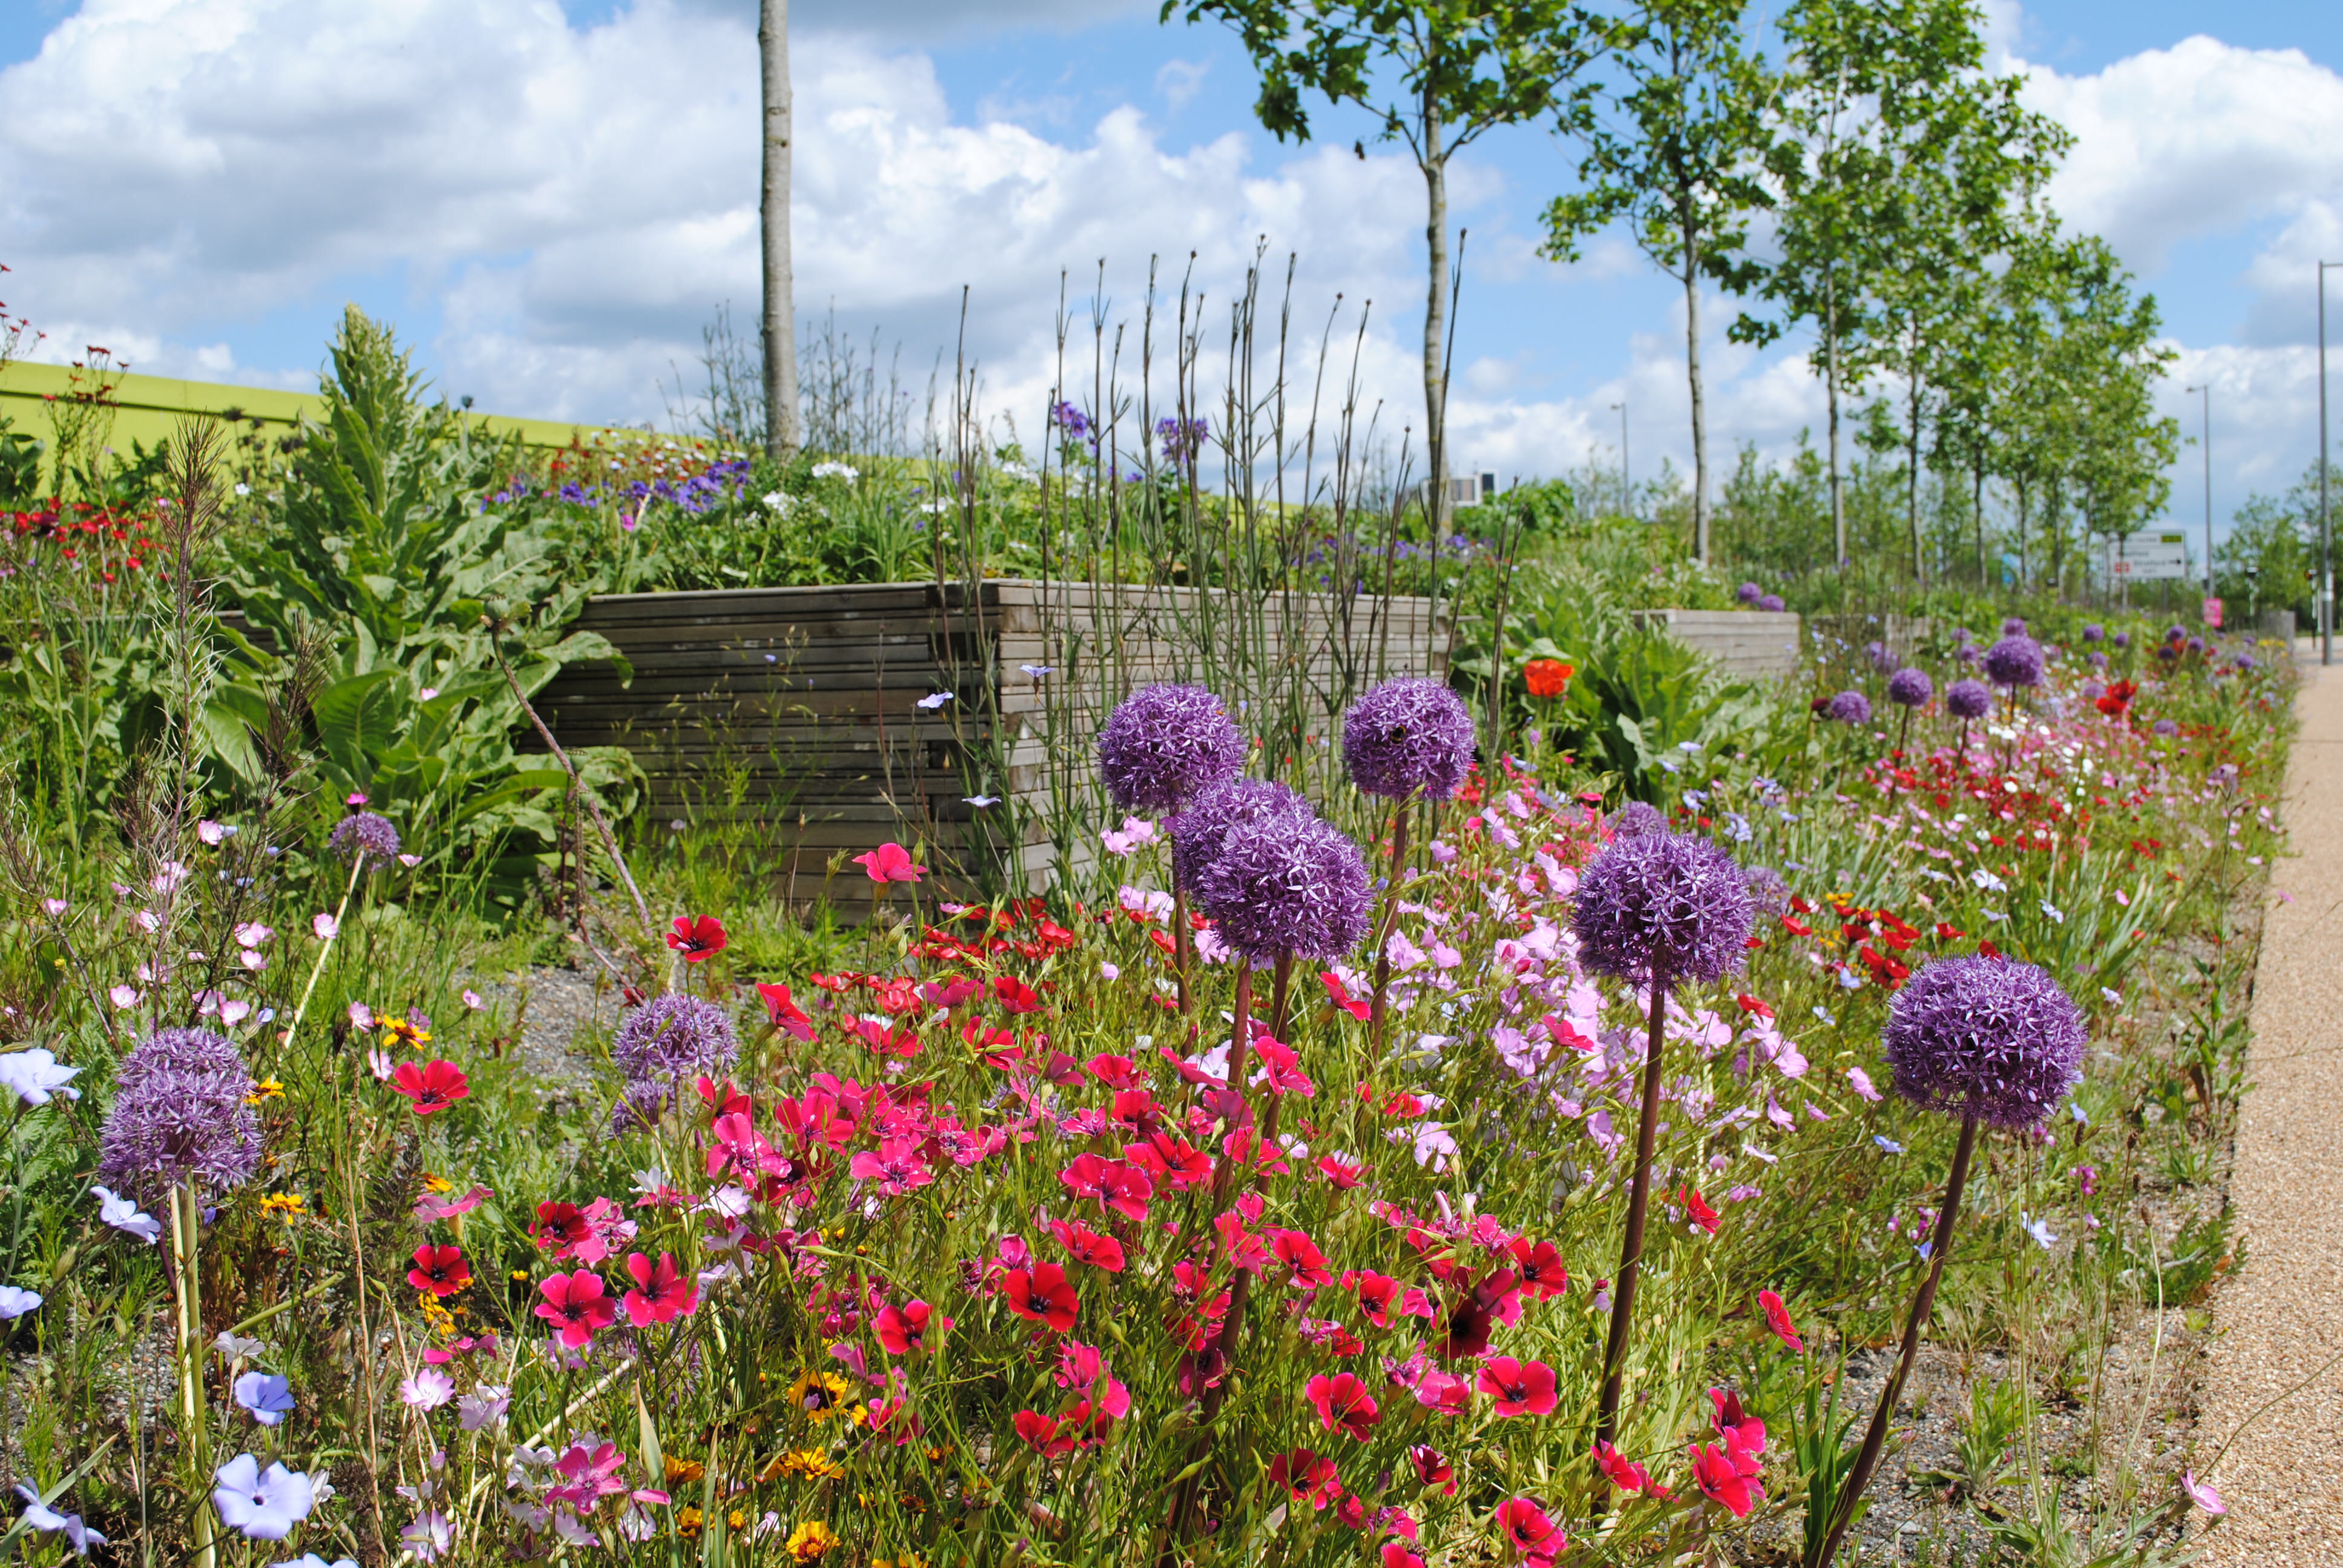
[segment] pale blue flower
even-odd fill
[[[249,1412],[259,1424],[274,1427],[279,1424],[296,1406],[287,1381],[283,1377],[258,1372],[247,1372],[233,1381],[232,1391],[236,1402]]]

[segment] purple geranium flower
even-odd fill
[[[1883,1039],[1897,1092],[1919,1105],[2008,1130],[2038,1126],[2078,1083],[2087,1032],[2081,1011],[2044,969],[2009,959],[1971,957],[1933,960],[1918,969],[1893,1000]]]
[[[1345,717],[1342,740],[1345,761],[1354,784],[1363,792],[1386,799],[1403,799],[1417,796],[1440,801],[1452,798],[1471,771],[1474,743],[1473,722],[1461,699],[1442,681],[1411,677],[1391,679],[1367,692]]]

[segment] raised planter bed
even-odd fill
[[[1664,608],[1633,612],[1638,624],[1659,627],[1696,650],[1715,659],[1729,675],[1747,678],[1770,679],[1788,675],[1797,668],[1801,645],[1801,617],[1794,612]]]
[[[1163,678],[1202,680],[1259,716],[1302,693],[1314,707],[1292,715],[1321,741],[1352,695],[1385,676],[1445,669],[1448,631],[1428,599],[1291,594],[1239,598],[1224,592],[992,578],[977,584],[894,584],[603,596],[588,600],[577,625],[607,637],[632,665],[631,680],[609,664],[568,668],[538,699],[549,726],[565,744],[625,746],[647,772],[653,819],[747,819],[769,825],[782,841],[783,879],[799,901],[823,891],[849,916],[868,908],[872,888],[858,868],[830,869],[883,841],[925,839],[934,855],[972,875],[983,862],[1031,890],[1096,843],[1071,838],[1067,822],[1079,815],[1093,836],[1101,815],[1090,792],[1090,746],[1103,715],[1133,687]],[[948,690],[950,701],[924,709],[920,699]],[[1001,798],[994,807],[968,804],[979,793]]]

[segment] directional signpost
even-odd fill
[[[2145,530],[2110,540],[2108,568],[2109,578],[2117,583],[2185,579],[2188,578],[2186,534],[2178,528]]]

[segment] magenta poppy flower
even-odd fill
[[[1094,1153],[1081,1154],[1061,1172],[1061,1180],[1076,1197],[1089,1198],[1134,1221],[1144,1221],[1153,1188],[1145,1172],[1135,1166],[1107,1161]]]
[[[1073,1422],[1061,1422],[1055,1419],[1030,1410],[1022,1410],[1016,1414],[1013,1424],[1018,1436],[1044,1458],[1055,1458],[1072,1452],[1079,1444],[1080,1432]]]
[[[1121,1272],[1126,1261],[1122,1247],[1115,1238],[1092,1231],[1069,1221],[1052,1221],[1051,1230],[1074,1262],[1098,1267],[1109,1272]]]
[[[1408,1452],[1409,1460],[1422,1484],[1427,1488],[1439,1486],[1446,1495],[1454,1495],[1457,1490],[1453,1463],[1434,1447],[1419,1444],[1411,1447]]]
[[[1381,1418],[1378,1407],[1357,1375],[1346,1372],[1329,1377],[1322,1373],[1311,1379],[1305,1389],[1306,1395],[1317,1410],[1324,1430],[1343,1432],[1358,1441],[1365,1441]]]
[[[1626,1458],[1611,1443],[1598,1440],[1594,1446],[1594,1456],[1601,1470],[1615,1487],[1629,1493],[1640,1492],[1662,1501],[1670,1500],[1672,1493],[1653,1482],[1645,1467]]]
[[[1272,1488],[1282,1487],[1293,1502],[1310,1502],[1314,1511],[1322,1511],[1342,1493],[1334,1461],[1302,1447],[1273,1457],[1269,1466],[1268,1482]]]
[[[693,1312],[698,1303],[698,1282],[694,1276],[679,1271],[671,1253],[662,1251],[655,1267],[644,1253],[631,1253],[626,1265],[637,1286],[626,1292],[623,1301],[630,1322],[639,1327],[669,1322]]]
[[[1495,1521],[1502,1536],[1526,1563],[1551,1563],[1567,1543],[1567,1536],[1533,1500],[1518,1496],[1499,1505]]]
[[[878,1150],[859,1151],[850,1161],[850,1174],[857,1180],[876,1181],[880,1192],[897,1196],[933,1182],[933,1174],[919,1152],[919,1141],[910,1138],[890,1138],[882,1141]]]
[[[852,862],[863,866],[870,880],[877,883],[920,882],[926,868],[912,861],[908,852],[900,844],[890,841],[861,856],[854,857]]]
[[[712,916],[679,917],[665,940],[668,946],[681,955],[687,963],[701,962],[728,945],[728,935],[720,920]]]
[[[1001,1293],[1012,1312],[1061,1332],[1071,1328],[1080,1307],[1076,1294],[1061,1266],[1047,1262],[1003,1272],[1000,1283]]]
[[[1763,1500],[1763,1491],[1751,1475],[1745,1474],[1729,1452],[1729,1444],[1694,1444],[1690,1447],[1695,1483],[1704,1495],[1738,1517],[1746,1517],[1755,1503]]]
[[[1392,1311],[1400,1300],[1402,1287],[1396,1279],[1371,1271],[1347,1271],[1342,1278],[1342,1288],[1357,1292],[1362,1310],[1372,1323],[1380,1328],[1389,1328]]]
[[[458,1246],[436,1246],[426,1243],[417,1247],[412,1254],[414,1264],[407,1276],[410,1285],[419,1292],[427,1292],[436,1297],[443,1298],[465,1289],[470,1283],[471,1272]]]
[[[1786,1347],[1795,1352],[1804,1352],[1805,1347],[1781,1296],[1770,1290],[1760,1290],[1758,1300],[1770,1329]]]
[[[1312,1289],[1332,1283],[1333,1277],[1322,1255],[1311,1238],[1302,1231],[1290,1230],[1272,1230],[1270,1234],[1273,1254],[1292,1271],[1293,1285]]]
[[[588,1345],[596,1332],[616,1322],[617,1305],[606,1297],[603,1280],[588,1270],[579,1270],[567,1275],[557,1274],[540,1282],[538,1289],[545,1299],[533,1309],[534,1314],[556,1327],[562,1343],[573,1349]]]
[[[1526,1238],[1515,1238],[1508,1247],[1523,1288],[1540,1301],[1566,1293],[1569,1284],[1569,1273],[1557,1249],[1551,1241],[1530,1242]]]
[[[1479,1389],[1495,1398],[1495,1414],[1500,1417],[1550,1414],[1556,1406],[1556,1379],[1554,1371],[1544,1362],[1534,1361],[1525,1363],[1510,1357],[1493,1357],[1483,1365],[1479,1379]]]
[[[783,984],[759,981],[754,988],[766,1005],[770,1023],[803,1040],[811,1040],[816,1033],[809,1016],[793,1002],[789,987]]]
[[[417,1114],[426,1117],[448,1107],[469,1093],[466,1075],[452,1063],[439,1059],[426,1064],[407,1062],[398,1064],[392,1073],[392,1085],[397,1093],[409,1099]]]
[[[905,1356],[926,1349],[931,1333],[939,1338],[952,1326],[953,1319],[937,1316],[929,1303],[916,1299],[900,1308],[890,1305],[881,1310],[872,1321],[872,1329],[883,1350],[890,1355]]]

